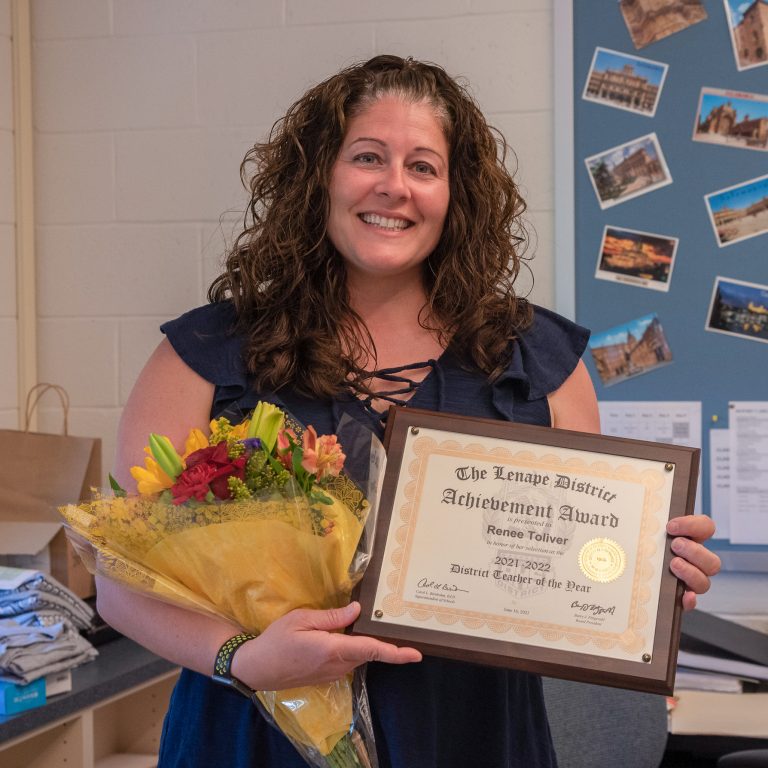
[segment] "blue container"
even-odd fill
[[[0,715],[11,715],[46,704],[46,687],[45,678],[42,677],[26,685],[19,685],[8,682],[0,682]]]

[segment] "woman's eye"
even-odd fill
[[[413,165],[414,171],[419,174],[435,174],[435,170],[429,163],[423,162],[418,162]]]
[[[355,157],[355,161],[361,164],[366,165],[371,165],[376,163],[378,159],[374,153],[361,153]]]

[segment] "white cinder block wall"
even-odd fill
[[[14,151],[13,116],[13,96],[10,0],[0,0],[0,373],[0,427],[16,428],[18,423],[17,404],[17,349],[15,247]]]
[[[440,62],[450,73],[467,77],[480,104],[519,154],[519,173],[537,233],[534,301],[552,304],[552,8],[548,0],[267,0],[32,0],[36,202],[40,379],[64,385],[72,396],[71,431],[104,438],[105,467],[110,467],[119,414],[143,362],[160,339],[158,324],[202,302],[246,200],[239,181],[239,164],[245,152],[307,87],[347,64],[385,51]],[[5,243],[12,238],[12,211],[6,203],[4,171],[0,225],[4,245],[0,270],[1,324],[13,324],[13,296],[4,279],[13,269]],[[0,56],[8,58],[7,0],[1,0]],[[5,94],[0,109],[2,158],[11,135]],[[57,412],[51,407],[42,412],[41,429],[58,429]],[[6,329],[3,325],[0,354],[6,360]]]

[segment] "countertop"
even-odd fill
[[[89,708],[122,692],[142,684],[175,669],[173,664],[156,656],[127,638],[120,637],[98,647],[99,655],[96,659],[72,670],[72,691],[54,696],[44,705],[11,716],[0,716],[0,744]]]

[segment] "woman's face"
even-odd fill
[[[394,96],[381,98],[349,121],[347,131],[333,168],[329,187],[330,205],[328,236],[346,262],[349,278],[353,280],[391,276],[421,276],[420,265],[436,247],[442,232],[449,204],[449,146],[434,108],[425,102],[411,103]]]

